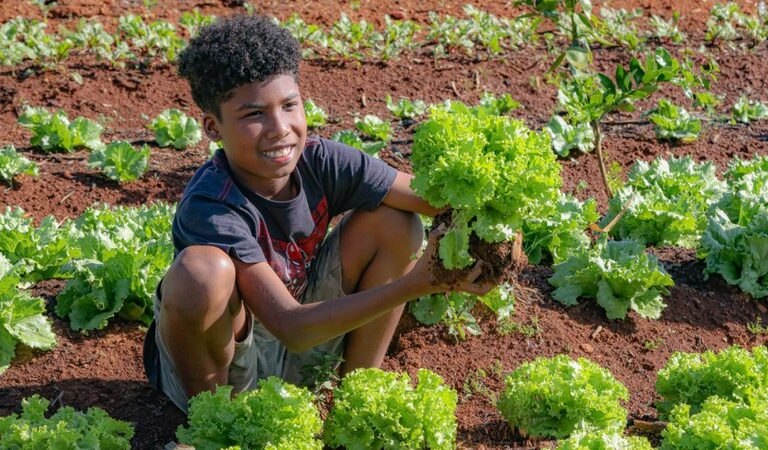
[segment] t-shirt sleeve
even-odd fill
[[[220,248],[232,257],[236,257],[240,260],[247,263],[255,263],[267,261],[266,257],[257,240],[258,224],[249,223],[235,208],[221,201],[203,197],[193,196],[180,203],[173,221],[173,241],[177,253],[191,245],[210,245]]]
[[[373,210],[380,204],[389,191],[397,174],[397,170],[389,166],[384,162],[369,155],[357,149],[338,142],[322,139],[315,149],[315,157],[320,167],[320,177],[328,196],[331,214],[335,215],[354,209]]]

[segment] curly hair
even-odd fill
[[[213,114],[220,120],[220,104],[231,98],[234,88],[257,81],[266,81],[278,75],[291,75],[298,81],[300,53],[299,43],[288,31],[275,23],[272,18],[265,16],[235,15],[217,20],[212,24],[202,27],[199,33],[179,55],[179,74],[189,82],[194,100],[203,111]]]

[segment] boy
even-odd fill
[[[432,286],[428,263],[434,257],[437,234],[433,234],[423,257],[416,262],[410,257],[419,250],[424,236],[418,213],[434,216],[438,212],[409,189],[411,177],[351,147],[322,139],[307,138],[306,121],[298,85],[299,45],[288,32],[264,17],[234,16],[203,28],[179,57],[179,73],[189,81],[194,99],[203,111],[203,128],[210,139],[223,142],[223,148],[196,172],[180,201],[173,224],[173,240],[177,256],[156,291],[155,318],[145,341],[145,368],[149,379],[185,412],[189,396],[229,383],[235,393],[255,388],[258,380],[274,374],[294,383],[302,383],[302,367],[315,365],[323,354],[343,356],[342,375],[358,367],[379,367],[406,301],[428,294],[445,291],[447,286]],[[477,266],[459,288],[482,296],[493,286],[473,284],[481,271]],[[351,212],[326,238],[330,218],[347,211]]]

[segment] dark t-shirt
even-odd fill
[[[176,254],[189,245],[213,245],[246,263],[268,262],[295,298],[301,299],[306,287],[308,271],[327,232],[330,220],[333,216],[354,209],[371,210],[378,206],[390,189],[397,172],[383,162],[349,146],[320,138],[308,138],[303,152],[292,175],[299,194],[289,201],[276,201],[265,198],[241,185],[232,177],[225,153],[220,150],[196,172],[186,188],[173,221],[173,240]]]

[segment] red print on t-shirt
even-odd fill
[[[323,197],[312,213],[313,221],[315,226],[310,235],[305,238],[286,242],[274,239],[270,235],[264,222],[260,223],[258,241],[270,265],[296,299],[300,299],[305,292],[308,280],[307,273],[312,263],[316,258],[321,244],[328,228],[329,220],[327,199]]]

